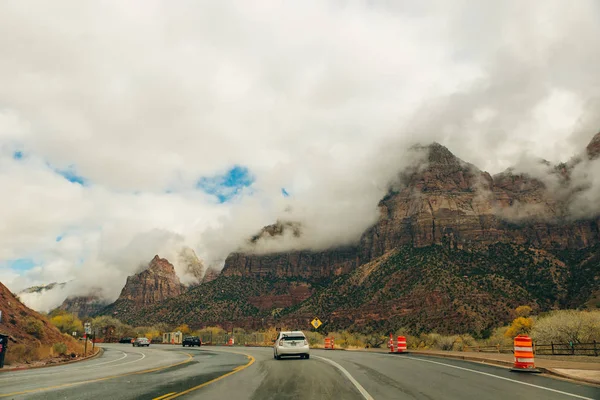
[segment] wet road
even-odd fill
[[[29,399],[89,399],[108,398],[116,400],[125,399],[253,399],[446,399],[600,399],[600,388],[529,374],[514,374],[504,368],[460,361],[416,356],[361,352],[312,350],[310,360],[292,359],[274,360],[270,348],[222,347],[185,348],[166,345],[153,345],[149,348],[135,348],[122,344],[104,345],[105,352],[102,356],[92,360],[49,368],[0,373],[0,398]]]

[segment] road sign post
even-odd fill
[[[316,329],[318,329],[322,324],[323,323],[319,320],[320,319],[315,317],[311,322],[311,325]]]
[[[87,346],[88,338],[91,333],[91,324],[90,322],[86,322],[84,325],[84,331],[85,329],[84,338],[84,357],[87,356]]]

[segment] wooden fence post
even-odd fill
[[[554,349],[554,344],[555,343],[551,342],[552,354],[553,356],[555,354]]]

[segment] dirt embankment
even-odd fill
[[[46,317],[28,308],[0,282],[0,309],[2,313],[2,320],[0,324],[0,333],[9,336],[8,351],[5,358],[5,365],[41,363],[55,363],[83,356],[84,348],[83,344],[79,342],[69,335],[62,333],[48,321]]]

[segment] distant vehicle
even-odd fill
[[[140,347],[144,346],[148,347],[150,346],[150,342],[148,338],[142,337],[143,338],[138,338],[134,340],[132,344],[134,348],[135,347]]]
[[[197,336],[188,336],[183,339],[182,344],[183,347],[190,346],[190,347],[195,346],[201,346],[201,341],[199,337]]]
[[[132,343],[132,342],[134,339],[130,337],[124,337],[119,340],[119,343]]]
[[[278,360],[285,356],[298,356],[301,358],[309,359],[309,346],[308,341],[305,335],[302,331],[287,331],[285,332],[280,332],[274,344],[274,358]]]

